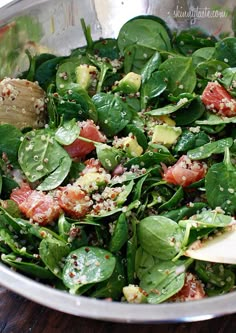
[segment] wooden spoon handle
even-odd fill
[[[14,79],[6,78],[0,82],[0,124],[9,123],[19,128],[30,127],[35,128],[39,128],[45,126],[45,92],[37,83],[33,82],[23,79]]]
[[[233,226],[226,227],[225,230],[206,240],[201,241],[199,240],[195,242],[185,251],[185,255],[194,259],[213,262],[232,264],[236,264],[236,225],[231,225]]]

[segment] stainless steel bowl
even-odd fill
[[[1,38],[0,49],[0,78],[7,76],[12,76],[25,69],[28,65],[24,50],[29,47],[37,51],[49,50],[57,54],[69,54],[70,50],[85,43],[80,24],[80,19],[84,18],[86,23],[90,24],[94,40],[100,37],[116,37],[119,29],[125,21],[137,15],[144,14],[152,14],[162,17],[172,27],[179,29],[198,26],[202,27],[212,34],[218,34],[222,32],[232,34],[232,14],[235,13],[234,0],[182,1],[165,0],[165,2],[157,0],[135,0],[135,5],[133,0],[40,0],[36,1],[28,0],[16,0],[0,9],[0,36],[7,28],[12,30],[10,39]],[[86,317],[110,321],[139,323],[150,322],[155,323],[205,320],[215,317],[236,312],[236,292],[222,296],[207,298],[200,301],[181,303],[166,303],[158,305],[151,305],[143,304],[137,305],[97,300],[80,296],[75,296],[56,290],[34,281],[0,264],[0,283],[11,290],[45,306],[71,314]],[[27,22],[20,24],[14,29],[16,22],[20,22],[22,16],[27,16]]]

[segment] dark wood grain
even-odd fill
[[[116,333],[133,333],[182,333],[232,333],[236,332],[236,314],[210,320],[191,323],[163,324],[121,324],[88,319],[74,316],[55,311],[32,302],[12,292],[0,287],[0,333],[73,333],[99,333],[103,332]]]

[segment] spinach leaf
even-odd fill
[[[181,53],[187,56],[190,55],[196,50],[203,48],[210,47],[214,47],[216,40],[215,36],[210,36],[204,31],[201,28],[197,27],[195,28],[190,28],[187,30],[183,30],[179,32],[175,37],[174,35],[174,45],[180,53]]]
[[[189,104],[189,100],[187,99],[183,99],[185,100],[179,100],[181,101],[175,104],[169,104],[165,106],[155,109],[150,110],[152,111],[147,111],[146,114],[148,115],[155,116],[168,115],[175,112],[180,109]]]
[[[109,137],[112,137],[121,131],[128,124],[132,117],[132,111],[128,108],[126,103],[122,101],[120,97],[115,95],[103,93],[100,93],[93,96],[93,102],[97,110],[98,116],[98,123],[103,133]]]
[[[179,56],[175,56],[166,60],[160,65],[159,70],[164,71],[166,76],[167,82],[167,91],[175,96],[176,96],[184,92],[192,93],[196,85],[196,75],[195,70],[192,63],[192,59]]]
[[[37,186],[37,190],[46,191],[48,191],[57,188],[63,181],[67,176],[70,170],[71,165],[72,161],[68,156],[64,156],[59,160],[59,164],[57,168],[48,176],[45,178],[39,186]]]
[[[15,217],[19,217],[21,214],[17,204],[12,200],[8,198],[4,199],[3,198],[4,195],[1,193],[0,207],[1,213],[0,211],[0,224],[3,223],[4,225],[5,215],[3,218],[2,213],[3,212],[7,212],[13,216]],[[2,182],[1,178],[1,174],[0,177],[0,186],[2,186],[1,182]],[[5,208],[2,208],[3,204]],[[1,221],[2,218],[3,221]]]
[[[118,39],[118,45],[121,52],[124,52],[125,48],[130,45],[137,44],[139,48],[144,47],[148,48],[152,50],[171,50],[171,45],[169,36],[164,23],[161,19],[157,19],[153,16],[141,17],[137,17],[125,23],[121,28],[119,32]]]
[[[232,96],[236,97],[236,83],[235,85],[236,79],[236,67],[232,68],[228,68],[224,69],[221,73],[222,75],[218,80],[229,92]]]
[[[33,182],[51,174],[53,175],[49,178],[49,183],[46,179],[46,184],[44,184],[47,189],[52,189],[61,184],[67,175],[70,169],[71,164],[71,160],[69,156],[65,150],[56,142],[51,131],[40,130],[36,130],[27,133],[24,138],[20,146],[19,151],[19,163],[23,171],[30,182]]]
[[[57,239],[50,237],[46,237],[40,242],[39,251],[40,257],[46,266],[53,274],[59,278],[62,278],[62,261],[64,257],[68,255],[70,251],[70,249],[66,242],[60,241]]]
[[[1,157],[4,153],[11,164],[17,165],[18,154],[18,150],[21,142],[22,132],[18,129],[12,125],[8,124],[2,124],[4,125],[0,125],[0,139],[1,137],[0,144],[0,155]]]
[[[47,90],[48,86],[52,83],[55,82],[55,78],[58,64],[64,59],[66,58],[64,57],[57,57],[48,60],[44,62],[36,69],[35,74],[34,80],[37,81],[38,81],[39,85],[45,90]]]
[[[127,105],[131,110],[133,114],[132,116],[131,123],[139,125],[139,127],[142,127],[143,123],[143,118],[142,120],[139,116],[139,113],[141,110],[140,102],[139,99],[131,94],[132,95],[126,95],[124,99]]]
[[[0,213],[0,217],[1,225],[9,227],[10,226],[12,231],[19,232],[20,232],[21,228],[21,227],[18,222],[19,212],[19,210],[17,214],[17,212],[13,207],[11,213],[6,209],[2,207],[4,206],[2,204],[0,207],[1,212]],[[7,201],[10,202],[11,202],[11,200]]]
[[[1,242],[5,242],[3,243],[8,246],[11,250],[13,252],[17,255],[32,259],[34,258],[34,257],[33,253],[34,249],[32,245],[32,241],[31,237],[27,235],[23,238],[21,234],[19,234],[13,229],[12,224],[15,228],[15,224],[12,223],[12,221],[8,224],[9,220],[7,219],[1,213],[0,218],[0,236]]]
[[[176,222],[163,216],[154,215],[145,218],[141,220],[137,227],[137,231],[139,243],[145,251],[158,258],[164,260],[172,259],[179,252],[183,235],[180,228]]]
[[[36,69],[46,61],[56,58],[56,56],[52,54],[47,53],[43,53],[38,55],[32,56],[29,50],[26,50],[25,52],[29,59],[30,65],[29,64],[29,69],[23,73],[22,72],[21,78],[24,78],[30,81],[35,81],[35,73]]]
[[[203,261],[196,261],[195,268],[195,270],[200,279],[206,284],[206,291],[207,295],[212,296],[221,295],[227,293],[231,291],[234,285],[235,281],[235,275],[231,269],[226,267],[222,264],[205,262]]]
[[[88,244],[88,239],[83,226],[83,222],[78,223],[67,218],[62,214],[61,214],[58,220],[58,232],[60,237],[64,240],[70,244],[72,250],[76,249],[82,246],[84,246]]]
[[[140,246],[137,250],[136,252],[135,261],[135,271],[139,280],[141,280],[145,273],[150,270],[153,266],[158,264],[160,262],[157,258],[153,256],[148,253]]]
[[[163,93],[166,89],[167,85],[165,78],[165,73],[161,71],[157,71],[152,73],[150,77],[142,87],[141,90],[141,109],[145,108],[149,101]]]
[[[161,261],[148,270],[143,275],[140,282],[140,287],[145,290],[148,294],[147,299],[149,303],[153,304],[157,304],[162,302],[166,300],[175,294],[180,290],[181,290],[184,284],[185,280],[185,273],[187,266],[188,261],[184,262],[180,261],[175,263],[171,261]]]
[[[118,252],[127,241],[128,239],[128,222],[125,214],[123,213],[122,212],[117,220],[118,221],[113,222],[114,224],[114,228],[111,239],[109,243],[108,250],[114,253]]]
[[[196,133],[190,131],[186,129],[184,129],[181,136],[179,138],[174,148],[174,152],[178,153],[183,152],[187,152],[191,149],[196,148],[202,146],[210,141],[209,136],[203,131],[197,132],[197,128],[196,131]]]
[[[22,272],[29,276],[36,278],[43,279],[54,279],[55,275],[51,273],[51,271],[44,267],[43,267],[36,263],[23,261],[20,257],[12,253],[11,253],[7,255],[2,255],[1,258],[3,262],[17,270]]]
[[[162,62],[161,57],[159,52],[155,52],[151,58],[148,61],[142,69],[140,75],[141,73],[142,83],[143,84],[145,84],[151,77],[152,73],[156,71],[159,67],[161,63]]]
[[[207,204],[203,202],[195,202],[188,205],[166,212],[162,212],[161,215],[165,217],[173,220],[177,222],[178,222],[183,219],[184,220],[189,217],[190,217],[195,214],[202,210],[202,209],[207,207]]]
[[[142,195],[143,188],[146,180],[149,175],[149,173],[147,173],[136,182],[135,187],[133,192],[133,196],[132,199],[135,200],[140,200],[140,199]]]
[[[196,67],[196,71],[197,75],[203,78],[209,80],[211,80],[215,79],[215,74],[221,72],[229,67],[225,62],[217,60],[210,60],[202,62]]]
[[[190,104],[184,105],[185,106],[181,109],[177,110],[177,111],[174,116],[175,116],[176,126],[184,126],[189,125],[193,123],[203,115],[205,111],[205,107],[201,100],[199,96],[198,96],[188,103]]]
[[[236,193],[235,189],[236,181],[236,168],[232,163],[230,159],[229,149],[227,147],[225,151],[224,161],[220,163],[216,163],[212,165],[209,169],[205,179],[205,183],[206,193],[207,200],[211,208],[221,207],[227,214],[235,215],[236,211]]]
[[[17,243],[14,239],[14,237],[10,231],[5,227],[1,225],[0,228],[0,236],[1,242],[5,242],[3,243],[8,246],[15,254],[20,255],[24,255],[26,252],[26,248]]]
[[[15,211],[14,206],[13,208],[11,203],[10,206],[10,213],[8,212],[8,208],[6,209],[0,206],[1,212],[0,216],[4,220],[0,219],[0,220],[3,225],[11,226],[11,230],[14,230],[18,235],[22,234],[24,238],[24,240],[31,242],[31,248],[35,241],[35,240],[36,239],[32,240],[31,235],[35,236],[41,240],[42,239],[47,236],[55,238],[59,240],[61,240],[60,236],[55,233],[54,231],[50,229],[45,227],[41,227],[37,224],[33,224],[29,221],[23,219],[19,217],[19,212]],[[11,202],[10,199],[9,202]]]
[[[198,125],[207,125],[211,126],[222,125],[233,123],[236,123],[236,116],[232,117],[221,117],[215,114],[209,112],[205,112],[204,115],[205,116],[201,119],[196,120],[195,124],[196,123]],[[214,131],[213,133],[215,133]]]
[[[72,84],[68,87],[71,89],[61,92],[62,96],[54,97],[57,103],[57,111],[59,115],[63,117],[64,121],[68,121],[74,118],[77,120],[83,120],[92,119],[95,123],[97,120],[97,112],[94,104],[92,100],[85,89],[81,88],[78,84]]]
[[[159,206],[158,209],[159,212],[166,210],[170,210],[176,207],[180,204],[184,197],[184,192],[182,187],[180,186],[176,191],[172,197],[168,200]]]
[[[148,180],[147,178],[145,190],[142,195],[144,195],[148,194],[148,202],[147,207],[150,208],[154,206],[159,208],[161,205],[165,205],[167,201],[168,203],[169,201],[170,205],[175,203],[175,199],[180,195],[181,195],[181,190],[176,192],[178,193],[173,195],[173,193],[172,189],[168,186],[166,186],[166,182],[157,178],[158,179],[151,177]]]
[[[126,47],[124,51],[124,73],[127,74],[130,72],[134,72],[140,74],[143,68],[146,64],[149,58],[151,58],[153,54],[154,50],[144,46],[141,47],[135,43]]]
[[[130,284],[134,283],[135,279],[135,258],[138,244],[137,233],[137,222],[136,218],[132,218],[131,221],[131,236],[128,240],[127,244],[126,253],[127,263],[126,268],[127,280],[128,284]]]
[[[116,258],[108,251],[101,248],[95,247],[89,246],[91,247],[82,247],[72,252],[66,257],[63,272],[63,281],[65,285],[69,288],[71,293],[76,293],[81,287],[95,283],[101,282],[108,279],[112,274],[115,268],[116,262]]]
[[[93,50],[96,55],[101,58],[108,58],[112,60],[119,59],[120,57],[120,51],[118,47],[117,40],[118,39],[111,38],[107,38],[105,39],[101,39],[97,41],[94,42],[93,46]]]
[[[62,145],[68,145],[75,141],[75,140],[78,136],[80,132],[80,128],[77,123],[75,119],[70,120],[72,121],[65,122],[62,126],[58,127],[55,133],[55,137],[56,141],[60,143]]]
[[[230,148],[231,147],[233,143],[233,139],[230,137],[228,138],[226,138],[218,140],[213,142],[207,143],[201,146],[194,149],[188,151],[187,154],[190,159],[194,160],[198,160],[205,159],[209,157],[213,154],[217,154],[224,153],[225,149],[225,148],[229,147]]]
[[[204,47],[196,50],[192,55],[193,66],[196,67],[198,66],[198,64],[202,63],[202,62],[210,60],[213,56],[215,51],[215,48],[213,47]]]
[[[2,174],[0,172],[0,194],[1,196],[2,188],[2,182],[3,184],[2,178]]]
[[[125,270],[124,266],[120,257],[116,257],[116,264],[113,272],[111,276],[107,280],[97,283],[96,286],[95,290],[88,294],[92,297],[99,298],[110,298],[113,300],[119,300],[121,296],[122,292],[122,288],[125,286],[126,282],[125,274]]]
[[[165,51],[171,51],[171,44],[169,35],[170,33],[168,29],[163,20],[160,19],[153,16],[139,16],[125,23],[119,32],[118,39],[118,45],[121,51],[124,56],[124,72],[127,73],[131,71],[138,73],[142,72],[143,68],[152,57],[156,51],[164,50]]]
[[[166,152],[154,152],[148,151],[150,152],[145,152],[145,153],[138,157],[132,158],[126,162],[124,163],[125,167],[130,167],[133,165],[138,165],[141,167],[143,167],[148,168],[161,163],[167,163],[167,164],[171,163],[175,161],[175,159],[170,153]]]
[[[76,75],[75,71],[76,65],[75,63],[71,61],[68,61],[61,64],[60,65],[57,70],[56,77],[56,84],[57,90],[58,92],[63,91],[66,89],[70,89],[70,87],[71,83],[75,83],[76,81]]]
[[[119,194],[115,200],[115,203],[116,201],[118,207],[121,207],[126,201],[132,190],[134,186],[134,180],[131,180],[126,186],[125,184],[124,190],[120,193]]]
[[[232,223],[232,217],[216,211],[207,211],[207,210],[193,216],[188,220],[180,220],[179,222],[179,226],[184,228],[189,224],[191,224],[191,228],[195,228],[199,230],[202,229],[212,227],[217,228],[222,227],[222,228]]]
[[[215,52],[214,56],[216,59],[226,63],[231,67],[236,67],[236,38],[234,37],[228,37],[216,43],[215,48]]]
[[[79,178],[80,174],[84,168],[85,167],[83,163],[80,161],[73,161],[72,159],[72,163],[71,166],[70,171],[65,181],[69,180],[68,181],[70,182],[78,178]]]
[[[2,175],[1,178],[1,189],[0,194],[1,192],[1,198],[4,199],[9,199],[10,196],[13,189],[19,186],[19,184],[10,176],[12,175],[6,176],[7,175]]]

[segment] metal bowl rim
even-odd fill
[[[119,302],[113,302],[106,300],[99,300],[81,296],[72,295],[45,285],[16,272],[0,263],[0,277],[1,285],[10,290],[44,306],[69,314],[93,319],[124,323],[151,323],[190,322],[210,319],[236,312],[236,293],[232,292],[226,295],[211,297],[190,302],[174,303],[164,303],[156,305],[146,304],[130,304]],[[15,0],[1,8],[1,16],[4,13],[2,22],[27,9],[49,1],[51,0],[39,0],[32,2],[32,0]]]

